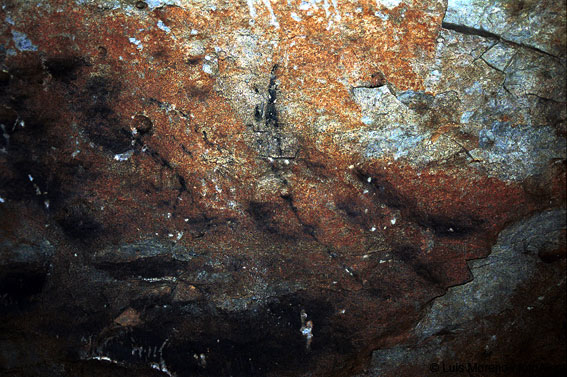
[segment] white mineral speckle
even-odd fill
[[[402,1],[403,0],[376,0],[376,6],[379,7],[385,7],[389,9],[392,9],[400,5]]]
[[[300,331],[302,335],[306,338],[306,348],[309,349],[312,341],[313,335],[312,331],[313,329],[313,323],[311,320],[307,321],[306,320],[308,316],[306,312],[302,309],[300,313],[300,318],[302,326],[301,325]],[[337,282],[332,282],[335,283]]]
[[[460,122],[460,123],[464,124],[469,123],[471,118],[474,114],[474,111],[466,111],[461,115]]]
[[[510,126],[504,123],[496,122],[492,127],[479,130],[479,147],[470,151],[474,157],[484,161],[484,167],[490,176],[496,176],[502,179],[520,181],[531,175],[539,174],[544,168],[549,160],[564,158],[566,145],[565,138],[559,138],[551,126],[532,127],[527,125]]]
[[[205,73],[212,75],[213,73],[212,66],[209,64],[205,63],[204,65],[203,63],[203,68],[202,68]]]
[[[254,4],[254,0],[247,0],[247,3],[249,10],[250,17],[253,19],[256,18],[257,15],[256,10]]]
[[[113,363],[118,363],[117,361],[110,358],[111,357],[103,356],[94,356],[89,359],[93,360],[97,360],[106,361]]]
[[[176,282],[178,278],[169,276],[162,276],[164,277],[150,278],[145,278],[139,277],[141,280],[149,282],[161,282],[165,281],[172,282]]]
[[[158,20],[157,23],[157,27],[162,30],[166,32],[166,33],[170,33],[171,31],[171,29],[164,24],[162,20]]]
[[[270,25],[274,26],[277,30],[279,28],[279,24],[272,8],[270,0],[262,0],[262,1],[264,5],[267,9],[270,15]]]
[[[114,156],[114,160],[119,161],[125,161],[129,159],[133,154],[134,152],[133,150],[129,150],[129,151],[119,154],[115,154]]]
[[[301,329],[301,331],[303,335],[307,337],[311,337],[312,336],[312,332],[311,328],[305,327]]]
[[[296,21],[299,22],[302,20],[300,16],[298,16],[295,12],[291,12],[291,18]]]
[[[302,0],[299,6],[299,9],[305,11],[310,9],[311,5],[308,1]]]
[[[133,37],[130,37],[129,39],[130,43],[134,44],[139,51],[143,50],[143,46],[141,41]]]
[[[374,120],[370,117],[368,116],[364,116],[361,118],[361,122],[365,124],[366,125],[371,125],[373,121]]]
[[[375,15],[376,16],[382,20],[383,21],[387,21],[389,19],[389,15],[388,15],[378,11],[374,13]]]
[[[179,6],[183,5],[181,0],[145,0],[150,10],[153,10],[157,8],[162,7],[168,5]]]

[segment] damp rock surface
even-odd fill
[[[155,0],[3,0],[0,11],[0,230],[0,374],[10,376],[422,376],[438,371],[462,375],[492,371],[509,376],[557,373],[565,369],[566,167],[565,4],[544,0],[225,1]]]

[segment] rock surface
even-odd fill
[[[481,374],[494,365],[501,375],[548,375],[565,370],[566,152],[566,65],[565,4],[549,0],[384,0],[370,1],[304,0],[273,1],[177,0],[3,0],[0,12],[0,247],[0,372],[8,376],[422,376],[439,371],[458,375]]]

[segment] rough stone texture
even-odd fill
[[[554,1],[447,1],[426,0],[332,1],[66,0],[3,0],[0,15],[0,249],[0,373],[9,376],[425,376],[433,362],[453,375],[484,374],[486,370],[459,370],[469,363],[500,367],[500,375],[547,375],[565,370],[565,349],[566,63],[565,4]]]
[[[565,272],[542,255],[559,251],[565,243],[566,210],[551,210],[540,213],[507,228],[501,232],[490,256],[485,259],[471,261],[470,265],[474,280],[461,286],[450,288],[447,294],[435,300],[414,330],[417,343],[380,350],[373,353],[372,368],[366,375],[393,376],[406,373],[426,375],[432,372],[431,365],[436,363],[442,371],[465,375],[470,363],[473,369],[475,364],[489,374],[520,375],[555,375],[561,371],[561,354],[554,344],[565,344],[565,331],[559,332],[556,324],[546,323],[551,320],[549,310],[560,311],[564,304],[565,276],[557,282],[556,277]],[[506,350],[512,348],[510,343],[523,344],[522,359],[515,355],[508,355]],[[501,368],[490,373],[490,365]],[[530,321],[536,321],[536,326],[531,325]],[[461,365],[465,370],[458,370]]]

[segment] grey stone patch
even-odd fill
[[[481,58],[488,64],[498,70],[503,71],[507,68],[510,62],[516,53],[516,49],[505,43],[498,43],[483,54]]]
[[[218,76],[215,85],[215,90],[228,100],[233,110],[248,128],[248,138],[261,157],[273,159],[294,159],[298,152],[298,143],[293,131],[294,125],[286,122],[284,114],[287,110],[285,104],[285,95],[279,88],[279,77],[281,70],[278,65],[268,57],[273,55],[274,44],[263,41],[249,29],[239,29],[230,40],[230,42],[218,47],[227,56],[226,60],[232,69],[226,69],[224,73]]]
[[[484,31],[497,35],[506,40],[535,48],[556,56],[565,56],[565,41],[564,22],[566,14],[564,5],[560,2],[552,0],[547,0],[531,2],[521,2],[514,0],[449,0],[444,22]]]
[[[433,95],[426,93],[422,91],[416,91],[410,90],[400,93],[398,93],[397,98],[405,105],[414,110],[418,111],[421,109],[426,109],[432,106],[434,102],[435,98]]]
[[[0,243],[0,266],[5,266],[13,264],[43,264],[49,261],[53,255],[55,250],[54,246],[49,241],[45,240],[41,241],[37,244],[31,244],[23,243],[16,245],[7,240]]]
[[[483,106],[471,107],[461,114],[460,122],[463,129],[477,136],[481,130],[501,121],[503,118],[507,118],[511,124],[523,124],[534,127],[547,126],[557,127],[567,119],[567,110],[564,102],[547,99],[533,94],[529,94],[518,96],[508,90],[504,86],[500,86],[492,95],[486,97],[482,105]]]
[[[185,249],[183,246],[173,243],[166,243],[156,240],[151,239],[119,246],[107,247],[96,252],[94,256],[95,263],[122,263],[131,262],[136,260],[155,257],[162,256],[181,261],[188,261],[197,255],[194,251]]]
[[[561,63],[542,54],[532,52],[525,49],[520,49],[506,69],[506,78],[504,84],[507,89],[517,96],[532,94],[544,98],[562,102],[566,101],[565,85],[566,69]]]
[[[413,150],[419,146],[429,135],[427,131],[422,129],[419,125],[419,119],[415,112],[408,107],[392,94],[387,86],[382,86],[375,88],[353,88],[352,92],[353,98],[360,107],[361,111],[361,122],[370,127],[359,131],[354,139],[362,145],[365,157],[371,159],[391,156],[395,159],[410,156]]]
[[[253,125],[255,130],[259,130],[262,126],[262,114],[256,114],[256,107],[263,107],[269,98],[268,90],[270,79],[269,69],[263,61],[262,57],[271,55],[273,51],[273,46],[261,43],[258,37],[249,29],[240,29],[232,38],[232,43],[221,47],[229,57],[228,61],[236,71],[229,74],[221,74],[216,81],[215,89],[228,99],[232,107],[244,123]]]
[[[424,140],[425,136],[417,131],[408,129],[400,125],[395,125],[387,131],[369,131],[365,137],[366,141],[365,156],[367,158],[379,158],[385,155],[392,155],[395,160],[401,157],[405,157],[409,155],[412,149],[414,149]]]
[[[492,113],[496,109],[484,110],[491,101],[500,101],[503,95],[507,99],[505,112],[511,111],[511,116],[517,116],[519,108],[515,104],[516,99],[509,96],[502,85],[506,76],[503,72],[493,68],[483,61],[482,56],[494,48],[495,42],[479,36],[462,34],[451,30],[442,29],[439,37],[435,61],[425,81],[426,91],[437,96],[444,93],[453,93],[459,100],[452,109],[456,117],[455,121],[461,124],[462,131],[475,135],[486,125],[500,118],[491,119]],[[517,121],[524,121],[523,116]]]
[[[554,129],[548,126],[532,127],[526,125],[510,126],[504,123],[497,122],[491,127],[482,129],[479,133],[479,147],[469,152],[475,157],[482,160],[482,166],[489,175],[508,180],[521,181],[531,175],[542,173],[550,160],[557,159],[562,160],[566,158],[566,143],[564,138],[557,137]]]
[[[76,0],[77,5],[90,5],[94,3],[98,7],[106,9],[120,9],[122,8],[130,11],[135,9],[135,2],[130,3],[126,3],[122,0]],[[166,6],[183,6],[183,0],[144,0],[149,10],[154,10],[154,9]]]
[[[488,258],[470,261],[469,265],[475,280],[463,285],[450,288],[444,296],[435,299],[421,321],[415,328],[416,342],[375,350],[372,354],[371,366],[367,372],[357,377],[384,376],[396,376],[405,368],[423,368],[423,375],[429,375],[431,362],[454,361],[462,340],[483,336],[483,330],[477,330],[481,326],[493,327],[488,317],[514,307],[510,301],[519,285],[526,282],[535,275],[540,260],[537,255],[538,251],[551,247],[555,247],[566,224],[567,211],[563,209],[554,209],[539,213],[513,224],[501,232]],[[490,349],[490,343],[496,340],[496,334],[486,338],[486,350]]]
[[[401,108],[399,101],[392,94],[387,86],[374,87],[376,88],[361,87],[353,88],[352,92],[355,102],[360,106],[362,113],[370,113],[373,115],[384,115],[393,111],[398,112],[403,112],[403,108]]]
[[[144,1],[148,4],[148,8],[151,10],[161,7],[166,6],[180,6],[182,5],[182,1],[178,0],[146,0]]]
[[[555,59],[543,54],[505,43],[498,43],[480,36],[463,34],[444,29],[440,35],[437,56],[426,83],[427,92],[407,91],[393,95],[387,86],[376,88],[354,88],[351,94],[361,109],[361,122],[367,126],[351,136],[351,140],[358,143],[365,157],[371,159],[388,157],[403,158],[414,165],[421,166],[436,161],[442,161],[457,153],[462,153],[462,148],[448,135],[443,135],[434,142],[430,141],[432,130],[424,125],[436,127],[446,124],[459,124],[459,131],[476,136],[481,140],[480,147],[470,151],[476,162],[472,161],[490,176],[513,181],[522,180],[533,174],[540,174],[552,159],[565,159],[565,140],[557,136],[555,128],[565,117],[565,111],[557,111],[552,115],[548,109],[551,105],[541,101],[554,101],[559,104],[565,101],[565,90],[559,77],[564,77],[565,69]],[[502,119],[508,119],[510,126],[502,123]]]
[[[206,54],[206,47],[205,45],[206,41],[200,40],[191,40],[193,41],[188,41],[184,43],[185,50],[185,54],[190,58],[197,58],[202,55]]]
[[[25,33],[23,33],[16,31],[12,31],[12,38],[15,44],[15,47],[20,51],[37,51],[37,46],[32,43]]]
[[[465,34],[450,30],[441,30],[435,62],[426,81],[427,91],[434,94],[434,99],[446,93],[454,93],[458,100],[447,106],[458,118],[443,120],[459,123],[459,131],[478,137],[481,141],[480,147],[470,151],[475,160],[481,160],[478,166],[490,176],[513,181],[522,180],[533,174],[541,174],[551,159],[565,159],[565,140],[557,136],[556,130],[565,120],[565,89],[564,85],[565,69],[555,58],[532,50],[502,42],[498,43],[482,36]],[[446,145],[435,143],[426,152],[432,161],[440,159],[444,154]],[[414,95],[404,94],[399,98],[411,107]],[[423,155],[410,162],[424,161]],[[437,111],[435,100],[430,111]],[[503,124],[502,119],[507,119],[508,125]]]
[[[529,110],[529,103],[528,98],[515,96],[500,85],[490,96],[484,96],[481,106],[472,107],[463,113],[460,121],[464,129],[478,136],[479,131],[499,121],[506,116],[512,123],[523,123],[532,126],[532,119]]]
[[[372,353],[371,369],[368,373],[355,376],[356,377],[370,377],[386,375],[399,375],[395,372],[407,366],[409,361],[413,365],[423,366],[425,372],[430,372],[427,368],[431,363],[432,360],[450,359],[452,356],[447,354],[447,346],[439,336],[421,345],[417,349],[413,347],[403,345],[390,348],[377,350]]]
[[[452,90],[459,92],[462,88],[468,87],[475,81],[481,81],[482,78],[491,74],[491,69],[484,64],[479,60],[483,54],[496,44],[495,41],[475,35],[469,35],[456,32],[452,30],[441,29],[437,43],[434,63],[429,67],[429,71],[424,82],[426,90],[433,93],[440,93]],[[491,80],[484,85],[486,91],[491,87],[497,85],[496,74]]]
[[[442,331],[461,327],[468,322],[473,321],[477,318],[496,314],[512,306],[510,300],[518,286],[529,279],[536,271],[538,260],[537,252],[551,242],[558,242],[562,229],[565,229],[567,212],[563,209],[555,209],[540,213],[514,224],[502,231],[499,235],[497,243],[493,246],[491,254],[485,259],[475,260],[468,262],[475,279],[466,284],[450,288],[447,294],[435,300],[428,312],[423,319],[416,327],[416,335],[421,338],[426,338]]]

